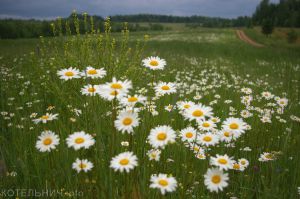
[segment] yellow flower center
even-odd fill
[[[223,164],[227,164],[228,161],[226,159],[222,158],[218,160],[218,163]]]
[[[200,110],[196,110],[191,114],[195,117],[199,117],[203,116],[203,112]]]
[[[166,186],[169,184],[167,180],[161,179],[161,181],[160,179],[158,183],[160,183],[158,184],[165,187]]]
[[[135,102],[139,99],[136,97],[129,97],[128,100],[128,102]]]
[[[129,164],[129,160],[126,158],[125,158],[121,160],[120,159],[119,163],[124,166]]]
[[[85,141],[84,138],[76,138],[75,141],[76,144],[80,144],[84,142]]]
[[[114,90],[116,91],[112,91],[110,94],[110,95],[117,96],[119,94],[118,91]]]
[[[187,132],[186,135],[187,138],[192,138],[193,137],[193,133],[189,132]]]
[[[155,60],[151,60],[150,63],[151,66],[158,66],[159,65],[158,61]]]
[[[236,123],[232,123],[232,125],[231,123],[229,127],[232,129],[238,129],[239,127],[240,126]]]
[[[161,141],[164,141],[167,137],[166,133],[162,132],[157,135],[157,139]]]
[[[203,139],[204,141],[209,142],[213,139],[209,136],[205,136]]]
[[[202,158],[204,158],[204,155],[202,154],[198,154],[198,156],[197,157],[201,159]]]
[[[230,133],[228,132],[224,132],[224,136],[226,137],[230,137]]]
[[[121,84],[117,83],[113,83],[112,85],[111,83],[111,88],[116,89],[122,89],[123,88]]]
[[[190,108],[191,106],[189,104],[185,104],[184,107],[186,109]]]
[[[69,76],[68,77],[74,76],[74,73],[71,71],[67,71],[66,73],[65,71],[65,76]]]
[[[243,165],[247,164],[246,163],[246,161],[242,160],[241,163]]]
[[[82,163],[78,166],[82,169],[83,169],[87,167],[87,165],[83,163]]]
[[[268,159],[273,159],[273,155],[272,154],[268,154],[264,156]]]
[[[44,115],[40,117],[42,118],[41,119],[45,120],[49,119],[49,116],[48,115]]]
[[[89,87],[91,88],[88,88],[88,92],[95,92],[97,90],[93,87]]]
[[[211,179],[214,184],[217,184],[221,182],[221,177],[218,175],[214,175]]]
[[[123,125],[128,126],[128,125],[132,124],[133,120],[130,118],[125,118],[123,121]]]
[[[97,72],[95,69],[91,69],[90,71],[89,69],[87,73],[90,75],[94,75],[98,73]]]
[[[217,119],[215,118],[212,119],[213,122],[217,122]]]
[[[238,170],[239,168],[240,170],[240,165],[236,163],[233,165],[233,168]]]
[[[46,138],[43,142],[44,145],[50,145],[52,143],[52,139],[50,138]]]
[[[206,127],[210,127],[210,124],[208,122],[204,122],[202,125],[202,126],[208,128]]]
[[[165,85],[160,88],[163,90],[170,90],[170,87],[167,85]]]

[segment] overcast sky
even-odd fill
[[[218,17],[233,18],[238,16],[251,15],[261,0],[0,0],[0,17],[3,18],[11,17],[16,18],[29,18],[48,19],[55,18],[59,16],[64,17],[68,16],[74,9],[80,12],[87,12],[93,15],[99,15],[104,17],[109,15],[124,14],[137,14],[141,13],[156,14],[175,15],[184,16],[197,15]],[[273,2],[277,2],[279,0],[272,0]]]

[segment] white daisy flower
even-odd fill
[[[120,112],[115,121],[115,126],[117,130],[122,132],[123,133],[127,132],[128,133],[133,133],[133,128],[138,126],[139,125],[139,121],[138,114],[136,112],[128,111],[123,111],[121,112]]]
[[[154,89],[155,89],[156,95],[161,96],[166,94],[168,95],[174,93],[176,93],[176,86],[175,84],[170,82],[169,83],[163,82],[161,82],[157,84]]]
[[[36,148],[41,152],[49,152],[54,149],[55,149],[58,144],[59,144],[59,140],[60,140],[58,136],[54,132],[47,130],[49,131],[43,131],[39,137],[38,136],[38,141],[36,143]]]
[[[71,68],[66,69],[62,69],[57,72],[57,75],[61,78],[59,79],[68,80],[75,78],[79,78],[81,77],[80,75],[80,71],[78,69],[70,67]]]
[[[99,94],[102,98],[106,100],[111,101],[115,99],[120,99],[122,98],[127,94],[125,93],[115,89],[112,89],[102,85],[99,85]]]
[[[261,94],[263,98],[266,98],[264,99],[269,100],[273,98],[274,96],[272,93],[268,92],[262,92]]]
[[[133,154],[133,152],[124,152],[112,158],[111,162],[110,163],[110,167],[115,171],[119,171],[121,172],[126,171],[127,173],[131,170],[138,165],[137,159],[136,155]]]
[[[94,138],[89,134],[87,134],[83,131],[79,131],[81,132],[76,132],[68,136],[68,138],[66,139],[68,147],[72,147],[76,150],[78,150],[82,148],[88,149],[89,148],[96,143],[95,142]]]
[[[187,119],[191,121],[194,120],[204,120],[206,116],[207,117],[211,117],[212,113],[212,108],[208,106],[205,106],[201,104],[197,104],[188,109],[183,113],[183,116]]]
[[[226,170],[231,169],[234,162],[234,160],[232,158],[225,154],[226,155],[218,155],[217,153],[216,157],[211,157],[210,159],[210,163],[211,165],[219,167],[219,169],[224,170]]]
[[[81,160],[77,158],[75,162],[72,164],[72,168],[76,170],[77,172],[78,173],[82,171],[87,172],[91,170],[94,166],[92,162],[88,161],[87,159],[83,159]]]
[[[123,81],[118,80],[117,81],[115,77],[113,77],[112,82],[104,83],[106,84],[99,85],[100,91],[99,93],[101,97],[102,97],[107,100],[111,101],[112,99],[117,98],[119,99],[125,96],[129,91],[132,87],[132,85],[131,81],[127,80]]]
[[[228,118],[223,122],[222,127],[223,129],[231,131],[231,132],[235,134],[234,135],[235,137],[240,135],[238,134],[240,134],[244,133],[246,129],[246,125],[247,125],[242,119],[238,118],[234,118],[232,117]]]
[[[172,143],[175,142],[176,137],[176,133],[175,132],[170,126],[165,125],[163,126],[158,126],[153,129],[152,128],[148,137],[149,143],[155,148],[164,148],[168,143]]]
[[[203,131],[210,131],[214,129],[215,127],[216,129],[216,125],[213,121],[209,120],[199,120],[197,121],[198,125],[198,128]]]
[[[96,96],[96,94],[99,94],[99,86],[95,85],[87,84],[89,85],[84,86],[81,90],[81,92],[83,95]]]
[[[197,153],[196,156],[197,159],[201,159],[202,160],[206,159],[206,157],[205,153]]]
[[[206,184],[207,190],[208,188],[210,192],[218,192],[219,190],[223,191],[223,188],[227,187],[228,185],[227,181],[229,180],[228,174],[227,173],[223,173],[223,171],[215,168],[211,168],[213,169],[208,169],[207,173],[204,176],[205,180],[204,181],[205,186]]]
[[[189,143],[189,145],[188,145],[190,149],[191,150],[196,154],[204,154],[205,152],[206,151],[202,148],[201,147],[200,145],[193,143]]]
[[[263,154],[261,154],[259,159],[258,160],[262,162],[271,161],[276,159],[275,155],[271,153],[267,152],[263,152]]]
[[[183,110],[190,109],[193,105],[194,107],[195,103],[191,101],[179,101],[178,103],[177,101],[177,106],[179,110]]]
[[[195,129],[192,127],[188,127],[186,128],[181,130],[180,133],[181,139],[184,143],[186,141],[190,143],[195,141],[196,137],[197,137],[197,133],[196,129]]]
[[[277,103],[280,107],[284,107],[288,105],[288,99],[286,98],[281,98],[277,100]]]
[[[142,59],[143,66],[148,68],[152,70],[163,70],[166,64],[166,61],[165,60],[158,57],[154,57],[152,56],[147,58],[143,60]]]
[[[53,121],[51,120],[57,119],[58,115],[59,114],[45,113],[47,114],[43,115],[40,117],[36,119],[33,119],[33,122],[36,123],[42,122],[43,123],[47,123],[49,121]]]
[[[95,67],[88,66],[85,71],[85,74],[83,74],[87,77],[91,77],[92,79],[97,78],[102,78],[106,75],[106,71],[102,68],[98,69],[93,68]]]
[[[235,139],[234,135],[231,131],[227,130],[222,130],[218,132],[218,133],[220,140],[220,141],[228,143],[234,140]]]
[[[243,158],[242,158],[238,160],[238,162],[242,167],[247,168],[249,165],[249,161],[247,159]]]
[[[168,177],[167,174],[153,174],[151,177],[150,182],[151,180],[150,188],[155,188],[160,189],[162,195],[163,193],[163,195],[167,192],[171,192],[175,191],[177,186],[177,182],[175,178],[171,176]]]
[[[160,159],[161,150],[157,149],[152,149],[148,151],[147,154],[149,158],[149,160],[152,160],[159,161]]]
[[[200,134],[199,137],[198,139],[197,137],[197,143],[198,143],[204,146],[213,146],[217,144],[218,144],[219,140],[219,136],[211,133],[209,132],[208,132],[204,134]]]
[[[134,107],[137,103],[139,103],[144,104],[146,101],[147,100],[146,97],[145,97],[141,95],[135,95],[131,96],[129,95],[120,99],[120,103],[124,106]]]
[[[231,169],[240,171],[244,171],[245,169],[245,167],[241,167],[243,166],[239,163],[234,161],[234,162]]]

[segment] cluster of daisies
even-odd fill
[[[178,141],[178,138],[182,141],[183,145],[193,152],[196,158],[204,160],[207,159],[207,154],[210,154],[209,163],[210,167],[204,175],[204,183],[209,191],[214,192],[222,191],[229,183],[229,177],[228,170],[244,171],[249,165],[249,161],[244,158],[235,159],[225,154],[221,155],[217,154],[215,156],[211,155],[212,148],[221,144],[225,146],[233,145],[236,140],[252,128],[242,119],[251,117],[251,110],[260,111],[252,106],[253,97],[251,88],[242,88],[241,92],[247,95],[241,97],[241,103],[247,107],[241,113],[242,118],[234,117],[236,110],[230,106],[230,116],[221,123],[221,119],[214,115],[212,105],[216,103],[222,97],[215,95],[216,100],[206,105],[198,101],[203,97],[198,93],[203,92],[204,94],[215,87],[204,87],[209,82],[205,78],[195,84],[190,85],[182,82],[182,79],[176,76],[177,82],[158,82],[151,85],[155,95],[154,97],[147,97],[143,95],[144,91],[132,93],[133,87],[131,80],[119,80],[113,77],[111,82],[95,85],[88,84],[81,89],[82,94],[88,96],[99,96],[104,100],[110,101],[114,100],[118,105],[117,107],[118,111],[114,123],[114,128],[121,133],[134,134],[138,127],[142,121],[139,116],[141,110],[149,110],[154,116],[159,114],[156,110],[156,100],[165,95],[175,94],[182,98],[196,91],[195,101],[181,100],[172,105],[168,105],[164,110],[171,111],[177,111],[189,123],[186,127],[180,130],[176,131],[169,125],[160,125],[152,127],[146,140],[151,148],[146,152],[149,160],[159,161],[164,149],[169,145]],[[138,157],[132,151],[125,151],[113,157],[110,162],[110,168],[117,172],[126,172],[128,173],[139,165]],[[98,69],[88,66],[83,72],[75,68],[60,69],[57,73],[61,79],[66,80],[81,78],[102,78],[106,75],[106,71],[102,68]],[[150,179],[150,188],[155,188],[160,190],[162,194],[175,191],[178,185],[176,178],[169,174],[160,173],[158,174],[153,174]],[[95,140],[92,135],[80,131],[72,134],[67,137],[66,142],[69,148],[76,150],[83,149],[88,149],[95,144]],[[43,131],[39,137],[35,147],[42,152],[48,152],[56,148],[61,138],[52,131]],[[165,60],[158,57],[148,57],[141,62],[143,66],[152,70],[163,70],[166,64]],[[92,162],[86,159],[79,159],[77,158],[71,167],[78,172],[89,172],[94,166]],[[266,100],[275,99],[280,109],[277,112],[281,113],[288,103],[286,98],[275,97],[269,92],[263,92],[261,97]],[[47,114],[32,120],[36,123],[45,123],[52,120],[57,119],[58,114]],[[271,153],[263,153],[259,160],[262,161],[267,161],[275,159],[275,155]],[[212,81],[218,81],[219,74],[215,73],[210,73],[211,77],[218,79]],[[225,103],[230,104],[232,100],[225,100]],[[205,76],[207,71],[202,71],[201,75]],[[264,116],[266,116],[266,110],[264,109]],[[130,144],[124,141],[124,145]],[[233,85],[228,84],[229,88]]]

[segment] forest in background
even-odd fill
[[[267,23],[279,27],[300,27],[300,0],[280,0],[278,4],[272,3],[268,0],[262,0],[254,13],[251,17],[247,16],[243,16],[232,19],[228,19],[215,17],[195,16],[188,16],[184,17],[182,16],[160,15],[146,14],[128,15],[120,15],[110,16],[111,21],[114,22],[112,28],[112,32],[120,32],[123,28],[123,22],[129,22],[128,27],[129,31],[158,31],[167,30],[169,29],[160,23],[183,23],[187,28],[206,27],[215,27],[219,28],[234,27],[248,27],[259,26]],[[52,36],[53,34],[52,24],[61,23],[63,34],[69,29],[71,34],[75,33],[74,23],[72,22],[73,18],[73,13],[69,17],[56,20],[38,20],[32,19],[28,20],[12,19],[4,19],[0,20],[0,38],[4,39],[11,38],[33,38],[41,36]],[[76,16],[80,19],[79,22],[82,30],[85,30],[85,20],[92,20],[96,31],[100,31],[104,29],[104,18],[100,16],[90,16],[86,14],[80,14]]]

